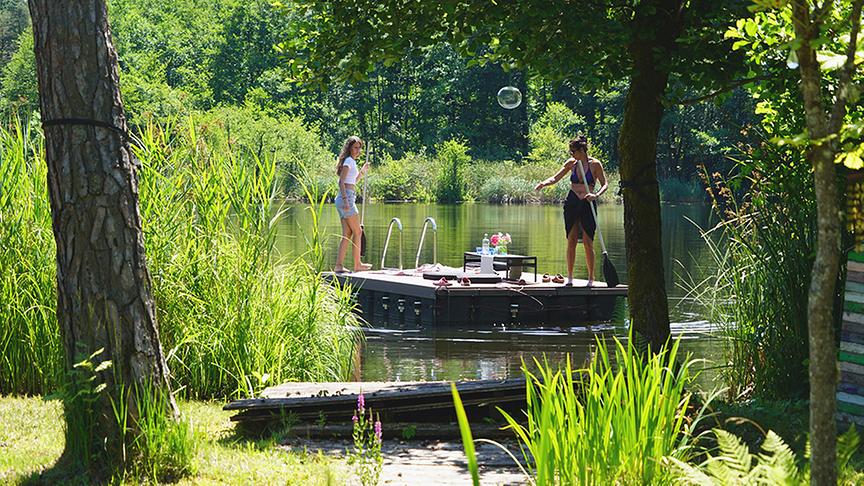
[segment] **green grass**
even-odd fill
[[[603,341],[598,341],[594,357],[585,369],[572,370],[568,361],[564,369],[553,369],[547,364],[536,363],[539,371],[536,375],[524,369],[527,380],[527,409],[524,416],[514,416],[501,412],[518,439],[526,463],[535,484],[654,484],[668,482],[670,478],[663,459],[670,456],[685,462],[694,456],[694,431],[701,418],[701,411],[688,418],[691,394],[684,389],[691,382],[690,361],[678,357],[678,340],[658,355],[642,356],[631,343],[623,344],[616,339],[611,351]]]
[[[328,484],[345,482],[338,479],[346,477],[347,469],[340,461],[313,454],[290,452],[280,448],[275,436],[259,440],[250,440],[235,434],[233,426],[229,419],[231,413],[222,411],[220,403],[196,401],[180,401],[181,413],[191,421],[199,441],[196,458],[197,473],[174,483],[180,485],[237,484]],[[0,483],[19,484],[26,481],[31,484],[54,484],[59,481],[69,481],[68,472],[54,466],[64,447],[62,410],[59,401],[45,401],[37,397],[0,397]],[[121,484],[147,484],[146,480],[128,477],[121,480]]]

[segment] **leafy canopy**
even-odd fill
[[[284,55],[294,78],[304,82],[326,85],[334,81],[361,80],[374,70],[376,61],[389,65],[400,62],[404,54],[419,54],[424,47],[443,42],[451,43],[462,54],[474,58],[474,62],[500,62],[505,69],[520,68],[546,80],[578,79],[583,86],[607,86],[630,76],[632,67],[627,46],[646,40],[646,31],[639,29],[638,18],[658,14],[651,5],[637,1],[537,0],[513,1],[508,0],[413,2],[401,0],[343,0],[329,1],[299,0],[281,7],[292,19],[293,28],[286,40],[277,46]],[[727,20],[745,16],[747,2],[739,0],[726,1],[696,0],[687,3],[682,12],[682,28],[673,52],[654,51],[654,62],[664,66],[668,72],[682,74],[688,86],[706,86],[732,78],[741,56],[728,56],[733,41],[722,36]]]

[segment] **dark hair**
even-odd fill
[[[336,174],[339,175],[343,166],[344,161],[347,157],[351,155],[351,151],[355,143],[360,143],[362,147],[362,141],[359,137],[355,136],[349,136],[346,140],[340,153],[337,159]]]
[[[579,151],[583,151],[587,153],[589,145],[587,137],[584,135],[579,135],[575,138],[569,142],[569,149],[571,153]]]

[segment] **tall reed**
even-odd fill
[[[702,233],[717,269],[716,273],[700,281],[688,284],[693,296],[707,308],[712,321],[724,324],[726,364],[720,371],[731,396],[745,395],[766,398],[798,398],[806,396],[808,379],[807,310],[810,276],[815,248],[815,199],[809,181],[813,179],[806,164],[786,161],[775,172],[761,171],[742,165],[742,173],[752,175],[727,182],[717,173],[707,179],[714,207],[721,221]],[[734,194],[729,187],[743,184],[750,186],[745,198]],[[768,164],[773,158],[758,163]]]
[[[320,254],[320,239],[310,240],[309,255],[294,256],[293,260],[278,254],[276,247],[276,223],[281,212],[276,202],[278,179],[275,161],[249,154],[244,158],[210,149],[206,133],[191,120],[179,127],[149,125],[142,133],[135,155],[142,161],[141,184],[142,210],[164,345],[169,355],[169,368],[191,397],[248,396],[273,383],[292,380],[341,380],[349,376],[357,335],[348,328],[356,324],[349,291],[331,287],[318,275],[319,265],[313,255]]]
[[[605,342],[598,340],[595,354],[585,369],[573,371],[568,360],[565,370],[555,370],[537,362],[538,375],[524,370],[527,380],[527,411],[523,421],[502,412],[519,440],[525,460],[536,484],[656,484],[670,480],[663,458],[669,456],[685,461],[692,455],[693,432],[701,414],[692,422],[685,417],[692,395],[684,388],[691,382],[690,361],[678,358],[679,342],[675,341],[658,354],[643,356],[629,340],[626,345],[615,339],[613,351],[608,350]]]
[[[56,388],[63,376],[63,351],[56,319],[56,268],[55,245],[51,225],[51,216],[47,193],[47,167],[44,161],[42,139],[32,126],[15,119],[6,127],[0,128],[0,393],[40,394]]]
[[[280,255],[276,248],[279,176],[273,159],[210,149],[207,131],[192,118],[182,123],[144,126],[132,147],[142,164],[139,172],[142,216],[149,269],[152,275],[162,342],[175,383],[187,397],[248,396],[273,383],[291,380],[343,380],[350,374],[357,340],[356,323],[349,289],[334,289],[317,275],[318,266],[305,255]],[[0,130],[0,304],[0,393],[46,393],[56,388],[63,374],[63,353],[56,318],[55,258],[41,137],[17,123]]]

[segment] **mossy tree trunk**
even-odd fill
[[[170,394],[166,362],[160,344],[150,277],[146,266],[135,163],[125,134],[127,128],[118,82],[117,55],[110,35],[105,0],[29,0],[34,34],[41,112],[44,128],[49,191],[57,256],[57,314],[65,348],[67,369],[72,370],[75,363],[101,349],[105,349],[94,361],[111,360],[111,367],[97,373],[95,382],[107,385],[92,404],[82,407],[66,404],[67,436],[66,458],[86,461],[93,472],[115,470],[132,451],[128,433],[124,436],[114,417],[111,403],[127,405],[134,433],[135,393],[120,395],[121,386],[148,383]],[[173,399],[166,413],[177,413]]]
[[[657,138],[664,111],[662,100],[668,81],[668,67],[664,67],[663,53],[671,52],[680,26],[681,4],[679,0],[656,0],[638,11],[633,31],[640,34],[627,46],[634,68],[630,80],[618,145],[623,193],[629,308],[632,328],[656,350],[665,343],[670,333],[667,297],[665,287],[660,205],[656,158]]]
[[[807,156],[813,167],[815,193],[817,205],[817,248],[811,276],[808,311],[810,402],[811,484],[832,485],[837,483],[836,458],[836,393],[838,377],[837,362],[837,347],[834,332],[836,286],[841,263],[841,214],[835,158],[840,149],[838,139],[842,131],[852,87],[857,39],[860,31],[863,0],[854,0],[850,6],[850,35],[845,54],[845,62],[837,75],[838,84],[829,97],[823,89],[823,76],[815,49],[822,44],[821,37],[834,28],[823,23],[836,5],[829,2],[811,7],[810,2],[792,2],[792,22],[799,45],[796,50],[799,62],[800,84],[804,105],[805,118],[810,145]]]

